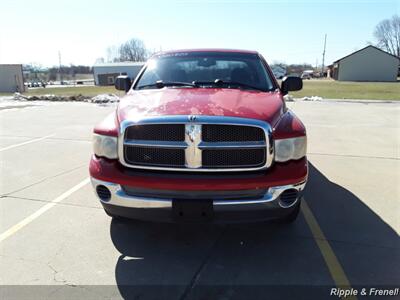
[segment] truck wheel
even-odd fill
[[[297,203],[296,203],[294,208],[292,212],[288,215],[281,219],[282,223],[284,223],[288,224],[292,223],[296,220],[298,215],[300,211],[301,202],[302,198],[300,199],[299,199]]]

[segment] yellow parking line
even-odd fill
[[[0,242],[4,241],[6,239],[11,236],[30,223],[41,215],[48,210],[54,206],[59,202],[66,198],[84,186],[89,183],[90,180],[91,179],[87,178],[81,182],[62,194],[50,202],[45,205],[35,212],[18,223],[10,228],[0,235]]]
[[[0,152],[14,148],[25,145],[31,143],[43,140],[50,137],[54,136],[56,134],[52,134],[43,137],[30,140],[28,140],[28,141],[13,145],[3,148],[0,149]]]
[[[335,283],[336,287],[340,288],[351,289],[350,283],[340,263],[335,254],[318,223],[315,217],[309,207],[306,201],[302,201],[301,206],[301,210],[316,242],[327,266],[329,270],[331,276]],[[354,297],[348,297],[345,299],[358,299]]]

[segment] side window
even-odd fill
[[[156,70],[146,70],[143,74],[140,80],[140,85],[145,85],[152,84],[157,81],[160,80],[160,76],[156,73]]]

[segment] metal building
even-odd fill
[[[334,79],[341,81],[397,81],[397,77],[399,65],[399,58],[376,47],[370,45],[366,47],[350,54],[334,62],[330,67],[330,76]]]
[[[0,92],[25,92],[24,83],[22,65],[20,64],[0,64]]]
[[[143,62],[116,62],[118,63],[113,63],[97,64],[93,66],[93,73],[96,86],[97,85],[114,85],[116,77],[120,75],[127,75],[133,80],[137,75],[145,63]]]

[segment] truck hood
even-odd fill
[[[269,122],[273,126],[283,112],[284,104],[282,99],[282,95],[278,92],[264,92],[235,89],[207,88],[164,88],[157,89],[134,91],[130,91],[126,96],[122,98],[117,110],[118,119],[120,122],[126,120],[138,120],[142,118],[153,116],[174,115],[201,115],[220,116],[239,117],[257,119]]]

